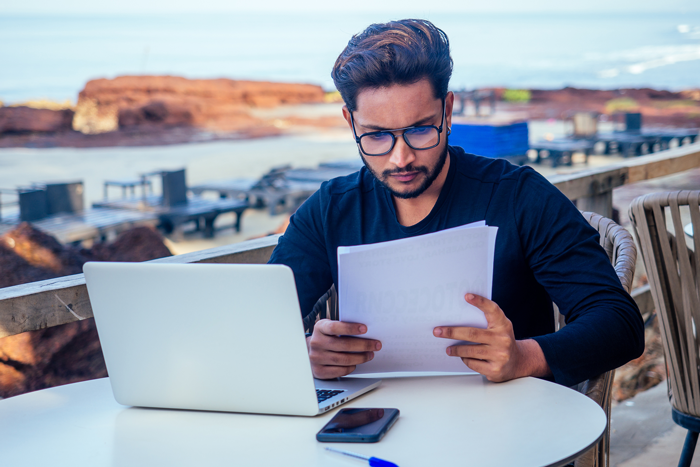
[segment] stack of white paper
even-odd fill
[[[482,222],[410,238],[376,244],[338,248],[340,321],[367,324],[368,331],[363,337],[378,339],[382,342],[382,350],[375,353],[374,359],[357,367],[354,374],[393,372],[440,372],[473,373],[460,359],[446,355],[446,348],[457,341],[433,337],[433,328],[440,325],[465,326],[484,328],[488,325],[482,311],[466,303],[464,294],[473,293],[491,299],[494,252],[497,228],[487,226]]]

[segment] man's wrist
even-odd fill
[[[537,377],[546,377],[552,374],[543,352],[538,342],[533,339],[521,340],[515,342],[518,347],[521,355],[521,361],[520,370],[518,377],[530,376]]]

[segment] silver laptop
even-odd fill
[[[310,416],[323,413],[378,386],[382,380],[359,378],[344,378],[329,381],[313,379],[293,275],[287,266],[274,265],[106,263],[85,263],[84,270],[89,295],[115,399],[123,405],[146,407]]]

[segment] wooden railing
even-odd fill
[[[549,181],[559,188],[569,199],[576,202],[579,210],[595,212],[607,217],[612,217],[612,201],[613,189],[620,186],[673,174],[700,167],[700,143],[693,144],[661,152],[651,155],[633,158],[621,163],[564,175],[557,175],[549,177]]]
[[[700,167],[700,142],[671,150],[628,160],[622,163],[565,175],[552,176],[548,179],[574,202],[580,210],[591,211],[610,217],[612,213],[612,190],[616,187],[681,172]],[[92,310],[89,302],[83,274],[31,283],[0,289],[0,338],[18,333],[50,327],[92,317]],[[262,263],[267,261],[277,243],[279,236],[272,236],[202,251],[154,260],[160,263]],[[644,315],[654,309],[648,287],[643,287],[631,293]]]
[[[78,274],[0,289],[0,338],[28,331],[41,329],[93,317],[83,274]],[[266,263],[277,243],[279,235],[258,239],[211,249],[153,260],[158,263]]]

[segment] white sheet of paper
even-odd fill
[[[340,321],[366,324],[369,330],[363,337],[378,339],[382,342],[382,350],[375,352],[374,360],[357,366],[354,374],[393,372],[439,372],[472,373],[459,358],[447,356],[445,349],[459,341],[433,337],[433,328],[440,325],[468,326],[485,328],[487,324],[483,312],[468,304],[463,297],[468,292],[491,298],[494,253],[497,228],[488,226],[482,221],[425,235],[376,244],[338,248]]]

